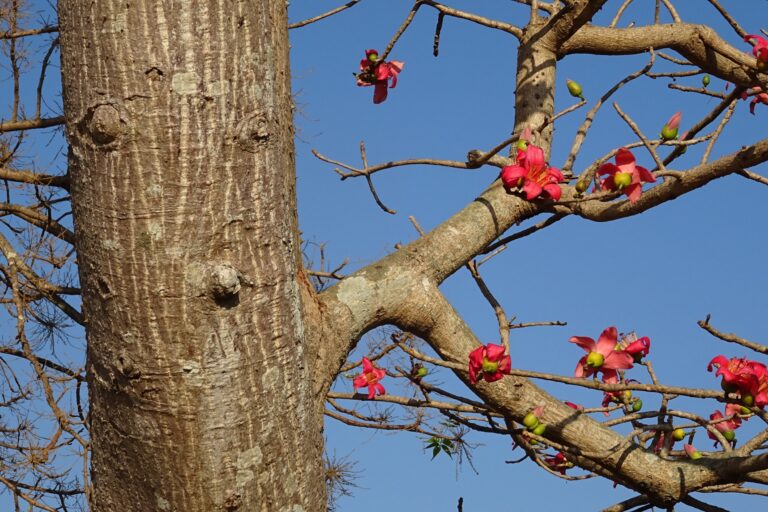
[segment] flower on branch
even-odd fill
[[[360,61],[360,72],[355,75],[358,86],[374,86],[374,92],[373,101],[375,105],[381,103],[387,98],[388,88],[395,88],[397,84],[398,75],[403,69],[404,63],[400,61],[383,61],[379,60],[379,55],[376,49],[370,49],[365,51],[367,57]]]
[[[768,40],[758,35],[753,35],[749,34],[744,37],[744,41],[753,44],[752,52],[757,61],[757,69],[762,72],[768,71]]]
[[[481,376],[486,382],[493,382],[501,379],[504,374],[509,374],[511,369],[511,357],[505,354],[505,350],[502,346],[491,343],[473,350],[469,355],[469,374],[471,383],[474,385]]]
[[[608,176],[599,182],[601,190],[622,191],[632,203],[636,202],[641,196],[643,182],[655,182],[656,178],[646,168],[636,165],[636,160],[632,153],[625,148],[620,148],[615,157],[616,164],[608,162],[602,165],[597,172],[599,176],[606,175]]]
[[[707,368],[711,372],[713,367],[718,368],[715,376],[722,376],[721,387],[728,393],[738,393],[743,404],[749,407],[754,405],[761,408],[768,406],[768,368],[761,363],[743,358],[735,358],[727,359],[722,354],[711,360]]]
[[[601,334],[597,343],[590,337],[573,336],[568,341],[578,345],[588,354],[580,359],[575,370],[575,376],[579,378],[592,376],[599,372],[603,373],[603,381],[607,383],[618,383],[618,370],[633,368],[633,357],[628,353],[617,348],[617,329],[612,326],[605,329]]]
[[[768,93],[764,92],[760,86],[756,86],[747,91],[743,92],[740,97],[741,99],[746,100],[749,96],[753,96],[749,107],[751,115],[754,115],[755,107],[759,102],[768,106]]]
[[[355,390],[368,386],[368,398],[373,399],[377,394],[382,395],[386,393],[385,389],[379,382],[386,374],[385,370],[376,367],[365,357],[362,358],[363,373],[354,379],[353,384]]]
[[[558,452],[554,457],[548,457],[543,459],[543,463],[550,467],[550,468],[560,472],[562,475],[566,475],[566,470],[573,467],[573,463],[569,462],[563,454],[562,452]]]
[[[719,411],[716,411],[710,415],[710,419],[713,423],[714,428],[720,432],[726,440],[730,442],[735,440],[735,435],[734,431],[741,426],[741,420],[738,415],[740,407],[736,404],[728,404],[726,407],[726,415],[732,418],[724,421],[725,416]],[[715,446],[720,442],[712,433],[708,431],[708,437],[715,441]]]
[[[693,445],[689,444],[685,444],[684,446],[684,450],[687,455],[693,460],[697,460],[701,458],[702,456],[701,452],[698,451]]]
[[[530,201],[540,196],[557,201],[561,196],[561,190],[558,183],[564,180],[562,173],[556,168],[548,166],[542,148],[528,143],[527,149],[520,149],[519,145],[515,164],[503,168],[500,176],[505,189],[509,192],[515,189],[524,191],[526,199]]]
[[[618,344],[618,348],[628,353],[633,356],[635,362],[640,362],[642,358],[647,356],[650,350],[650,339],[646,336],[639,338],[637,336],[634,332],[630,332],[622,337]]]
[[[678,111],[670,117],[666,124],[661,128],[660,138],[665,141],[677,139],[679,126],[681,120],[682,114]]]

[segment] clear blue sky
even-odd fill
[[[384,48],[413,3],[405,0],[365,0],[352,9],[317,24],[291,31],[293,83],[299,112],[297,150],[300,221],[305,239],[325,244],[332,265],[349,257],[351,270],[370,263],[416,236],[407,215],[414,215],[426,230],[434,227],[478,195],[498,174],[494,168],[468,171],[431,167],[405,167],[382,172],[373,178],[384,203],[399,213],[387,216],[374,203],[363,180],[340,181],[330,166],[311,157],[312,148],[334,159],[359,165],[358,143],[364,139],[371,164],[414,156],[463,160],[468,149],[488,149],[508,136],[512,127],[516,42],[510,35],[446,17],[438,59],[431,55],[436,12],[424,7],[390,56],[406,63],[398,84],[384,104],[372,105],[372,90],[356,87],[352,75],[365,48]],[[745,350],[717,342],[695,325],[710,312],[715,326],[764,342],[763,316],[766,309],[765,230],[761,225],[768,212],[765,187],[738,177],[728,177],[638,217],[600,225],[572,218],[518,242],[481,269],[508,313],[523,321],[564,320],[569,326],[512,331],[512,355],[514,367],[570,375],[581,352],[566,340],[573,335],[597,336],[608,324],[652,338],[651,359],[663,383],[717,388],[717,382],[705,367],[713,355],[750,355]],[[505,438],[474,433],[469,439],[480,444],[473,453],[477,476],[466,464],[457,475],[455,464],[443,456],[431,461],[419,436],[354,429],[327,421],[328,449],[358,462],[360,488],[339,502],[339,511],[455,510],[458,497],[464,496],[464,510],[597,510],[634,494],[600,479],[564,483],[529,462],[509,466],[503,462],[520,456]],[[650,137],[677,110],[683,111],[682,131],[710,110],[718,100],[666,89],[670,79],[641,78],[613,97]],[[593,100],[624,76],[647,63],[646,57],[569,57],[558,64],[557,111],[574,103],[564,87],[566,77],[582,83],[587,100]],[[442,288],[482,340],[498,341],[496,318],[464,270],[448,280]],[[609,106],[602,109],[576,164],[577,171],[611,149],[637,139]],[[717,157],[764,136],[768,109],[760,105],[753,117],[743,101],[712,154]],[[710,24],[735,47],[749,50],[706,1],[674,3],[685,21]],[[449,5],[521,25],[527,18],[527,9],[507,0],[449,1]],[[561,166],[586,111],[582,108],[557,124],[551,164]],[[722,1],[748,32],[758,32],[762,0]],[[342,2],[293,0],[289,11],[293,22],[326,11]],[[703,494],[702,499],[735,511],[761,506],[762,498]],[[626,11],[620,26],[648,23],[653,14],[653,1],[638,1]],[[556,396],[598,407],[602,395],[546,385]],[[678,405],[708,418],[716,403],[678,400]],[[697,149],[676,162],[675,170],[694,166],[703,151]],[[621,2],[611,1],[596,18],[594,23],[608,23]],[[434,376],[448,387],[463,389],[449,374]],[[635,149],[639,165],[653,166],[648,153]],[[754,420],[738,433],[743,438],[760,426]],[[677,82],[698,87],[701,78],[682,78]],[[713,78],[710,88],[722,91],[726,83]],[[342,379],[336,389],[350,392],[352,384]],[[697,436],[702,449],[711,449],[710,441]],[[659,62],[657,70],[675,70],[669,63]],[[630,375],[648,381],[638,369]]]
[[[349,257],[348,272],[372,262],[416,236],[407,216],[414,215],[425,229],[433,228],[474,198],[498,175],[495,167],[469,171],[431,167],[405,167],[383,172],[373,177],[380,196],[398,215],[387,215],[375,205],[363,180],[339,181],[331,166],[313,158],[311,148],[334,159],[359,164],[358,143],[365,140],[370,163],[414,157],[464,160],[467,150],[490,148],[508,136],[512,127],[516,42],[510,35],[446,17],[438,59],[431,55],[436,13],[424,7],[390,56],[406,63],[398,85],[382,105],[372,105],[372,89],[356,87],[353,76],[365,48],[383,49],[413,3],[405,0],[363,0],[358,6],[329,19],[291,32],[293,81],[297,107],[297,163],[300,225],[305,240],[325,244],[331,267]],[[517,243],[480,269],[507,312],[522,321],[564,320],[569,325],[512,332],[513,367],[570,375],[582,351],[566,341],[572,334],[596,337],[608,324],[652,338],[651,359],[663,383],[717,389],[718,383],[705,368],[714,355],[750,355],[744,350],[716,342],[695,325],[709,312],[716,327],[765,342],[763,318],[766,310],[765,229],[761,223],[768,213],[765,187],[738,177],[729,177],[640,216],[603,225],[571,218]],[[358,461],[359,479],[353,496],[339,501],[339,512],[406,510],[453,511],[460,495],[466,512],[485,510],[597,510],[635,494],[601,479],[564,483],[528,462],[509,466],[503,461],[520,457],[505,437],[471,434],[476,475],[467,464],[460,469],[442,455],[432,462],[420,436],[352,429],[329,419],[326,430],[329,452]],[[715,105],[716,100],[666,89],[670,80],[642,78],[613,98],[651,136],[676,109],[683,112],[682,131]],[[576,101],[565,92],[566,77],[581,82],[587,100],[594,100],[617,80],[647,63],[645,57],[570,57],[558,64],[557,111]],[[498,342],[495,316],[464,271],[446,281],[442,288],[483,341]],[[608,105],[602,110],[577,161],[576,171],[610,150],[636,139]],[[743,102],[713,152],[713,158],[764,136],[768,109],[760,104],[754,117]],[[527,17],[526,8],[508,0],[450,0],[449,5],[522,25]],[[707,23],[738,48],[749,50],[706,2],[676,1],[684,21]],[[551,164],[560,167],[586,111],[582,109],[558,122]],[[44,150],[28,162],[42,170],[65,165],[60,157],[63,142],[42,131],[30,134]],[[763,0],[722,1],[749,32],[757,32],[766,4]],[[340,5],[344,0],[294,0],[289,9],[294,22]],[[703,499],[733,511],[764,507],[764,498],[706,494]],[[591,406],[598,406],[602,395],[553,385],[544,386],[557,396]],[[654,2],[638,1],[625,12],[621,25],[648,23]],[[708,417],[716,403],[678,400],[678,406]],[[429,377],[455,391],[466,392],[449,373]],[[676,170],[693,165],[702,153],[698,148],[676,162]],[[594,22],[605,23],[622,2],[610,1]],[[757,431],[757,419],[738,432],[741,439]],[[638,164],[653,167],[649,155],[637,149]],[[408,395],[413,391],[385,382],[390,391]],[[351,381],[342,378],[335,389],[351,392]],[[714,77],[710,89],[722,90],[726,84]],[[679,83],[698,86],[699,78],[682,78]],[[699,434],[700,448],[710,449],[712,445]],[[659,61],[658,70],[673,70],[670,64]],[[48,85],[54,89],[60,82],[52,75]],[[634,378],[648,380],[639,370],[632,371]],[[48,12],[47,1],[32,2]],[[768,165],[753,170],[768,174]],[[655,399],[643,397],[650,408]]]

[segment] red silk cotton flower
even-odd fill
[[[738,392],[744,405],[755,405],[762,408],[768,405],[768,368],[761,363],[743,358],[736,358],[726,359],[722,354],[711,360],[707,369],[711,372],[713,367],[717,367],[716,376],[722,376],[721,385],[726,392]]]
[[[749,34],[744,37],[744,41],[753,44],[752,52],[757,61],[757,69],[762,72],[766,71],[768,68],[768,40],[758,35],[753,35]]]
[[[366,58],[360,61],[360,73],[356,74],[357,82],[357,86],[374,86],[374,93],[373,100],[374,104],[382,103],[387,97],[388,88],[395,88],[397,84],[398,75],[403,69],[404,63],[400,61],[390,61],[388,62],[379,60],[379,53],[374,49],[370,49],[366,51]]]
[[[759,103],[763,104],[768,105],[768,93],[763,92],[761,86],[756,86],[742,93],[740,97],[744,100],[751,96],[752,98],[749,108],[752,115],[754,115],[755,111],[755,106]]]
[[[608,176],[599,182],[601,190],[622,191],[629,198],[630,202],[635,203],[641,196],[643,182],[655,182],[656,178],[645,168],[635,164],[636,160],[632,153],[625,148],[620,148],[615,157],[616,164],[608,162],[602,165],[597,172],[599,176],[606,175]]]
[[[548,166],[545,160],[543,150],[539,147],[529,144],[525,150],[519,148],[515,165],[504,167],[501,172],[501,179],[505,189],[510,192],[514,189],[523,189],[526,199],[530,201],[540,196],[557,201],[561,196],[561,190],[558,183],[564,180],[562,173],[556,168]]]
[[[356,391],[359,388],[368,387],[368,398],[373,399],[377,394],[382,395],[386,393],[385,389],[379,382],[386,374],[385,370],[377,368],[365,357],[362,358],[363,373],[354,379],[353,386]]]
[[[603,372],[603,381],[607,383],[618,383],[617,370],[633,368],[633,356],[622,350],[617,350],[617,331],[615,327],[608,327],[601,334],[597,343],[592,338],[576,336],[571,337],[569,341],[580,346],[588,354],[580,359],[576,367],[574,375],[579,378],[592,376],[599,372]]]
[[[509,355],[504,355],[505,350],[502,346],[490,343],[472,351],[469,356],[469,370],[470,382],[474,385],[481,376],[486,382],[493,382],[501,379],[504,374],[509,374],[511,369],[511,359]]]

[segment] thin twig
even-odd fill
[[[763,354],[768,354],[768,346],[750,341],[730,333],[724,333],[714,328],[710,324],[711,315],[707,315],[706,319],[696,322],[700,327],[708,332],[712,335],[724,341],[737,344],[754,351]]]
[[[288,25],[288,29],[293,29],[302,27],[321,20],[328,17],[332,16],[349,8],[352,7],[362,0],[351,0],[346,4],[314,17],[298,22]]]
[[[656,163],[660,171],[667,171],[662,161],[655,150],[655,148],[643,134],[637,125],[628,115],[624,113],[616,102],[614,102],[613,107],[621,117],[641,140],[643,144],[649,152]]]

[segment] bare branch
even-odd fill
[[[314,17],[298,22],[288,25],[288,29],[293,29],[302,27],[313,23],[334,15],[347,9],[352,7],[362,0],[352,0],[341,6],[336,8]]]
[[[730,333],[724,333],[711,326],[709,322],[711,317],[708,314],[705,319],[697,322],[700,327],[716,337],[724,341],[740,345],[762,354],[768,354],[768,346],[749,341],[734,334]]]

